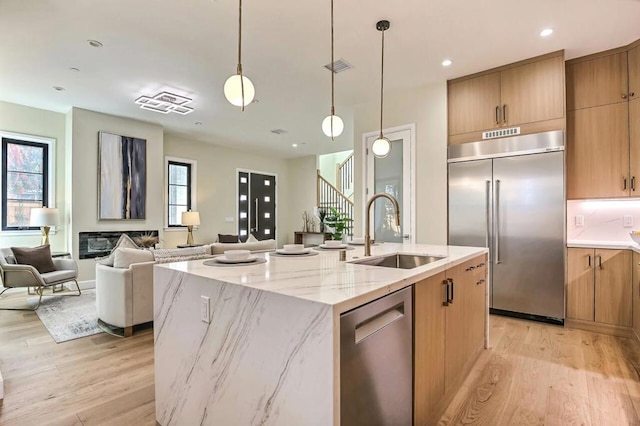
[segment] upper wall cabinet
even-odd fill
[[[640,196],[640,122],[640,40],[629,47],[625,47],[568,61],[566,65],[568,118],[567,129],[567,198],[572,199],[636,197]]]
[[[448,110],[449,144],[455,144],[482,140],[482,132],[510,127],[520,126],[522,134],[565,128],[564,51],[554,53],[535,58],[454,80],[448,81]]]

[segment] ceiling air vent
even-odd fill
[[[342,59],[339,59],[335,61],[334,60],[333,65],[334,73],[338,73],[352,68],[352,66]],[[324,67],[330,71],[331,71],[332,67],[331,63],[328,64],[324,66]]]
[[[286,130],[278,128],[276,129],[271,130],[271,133],[279,135],[287,132],[286,131]]]

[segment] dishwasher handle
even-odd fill
[[[391,324],[404,317],[405,313],[404,301],[359,323],[355,327],[355,343],[358,344],[367,338]]]

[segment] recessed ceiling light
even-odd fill
[[[442,66],[447,67],[451,65],[452,65],[452,61],[450,59],[446,59],[442,61]]]
[[[294,144],[296,143],[292,144],[293,149],[294,148],[297,148],[298,146],[298,144]]]
[[[79,72],[80,70],[81,69],[74,67],[72,67],[68,70],[75,72]]]
[[[553,34],[554,30],[551,28],[545,28],[547,29],[543,29],[540,33],[540,36],[543,37],[547,37]]]
[[[198,122],[200,121],[196,122],[195,121],[195,125],[199,125],[198,126],[202,125],[202,122]]]
[[[96,40],[87,40],[88,44],[93,47],[103,47],[103,44],[100,42]]]
[[[53,89],[57,91],[64,91],[65,89],[65,88],[58,86],[53,86]]]

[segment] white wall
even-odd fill
[[[158,230],[162,237],[164,210],[164,169],[163,146],[163,129],[160,125],[99,113],[78,108],[74,108],[68,113],[67,124],[72,130],[70,147],[72,160],[71,169],[71,219],[70,236],[74,256],[77,260],[79,232],[95,231]],[[120,135],[147,139],[147,185],[146,218],[142,220],[98,220],[98,134],[101,130]],[[93,280],[95,276],[95,261],[92,259],[78,260],[79,272],[79,280]]]
[[[384,113],[384,127],[389,128],[414,123],[416,124],[416,226],[416,239],[417,243],[446,244],[447,240],[447,93],[446,81],[403,92],[385,94]],[[362,186],[362,175],[364,156],[363,134],[379,130],[379,102],[356,105],[354,119],[355,193],[355,234],[362,234],[363,227],[362,208],[363,203]]]
[[[277,175],[277,241],[280,245],[293,241],[293,231],[301,229],[301,219],[297,220],[304,209],[312,210],[315,203],[315,177],[316,173],[315,156],[289,160],[266,156],[255,152],[232,149],[208,143],[189,140],[174,135],[166,134],[164,142],[164,155],[169,156],[197,160],[197,207],[201,217],[201,226],[193,232],[196,243],[210,243],[215,241],[219,233],[228,234],[237,234],[236,208],[237,204],[236,171],[240,169],[259,171]],[[164,233],[164,247],[173,247],[186,242],[186,230],[171,230]],[[232,222],[226,222],[225,218],[232,218]]]
[[[55,161],[55,205],[59,210],[62,223],[58,226],[55,234],[50,234],[51,247],[53,251],[68,251],[66,235],[68,220],[68,211],[65,207],[66,194],[65,189],[65,118],[64,114],[54,112],[11,103],[0,101],[0,130],[16,133],[52,138],[56,140]],[[0,247],[23,246],[35,246],[41,243],[41,235],[39,231],[34,231],[19,236],[0,234]]]
[[[640,199],[622,199],[618,200],[567,200],[567,240],[610,241],[618,241],[632,243],[629,233],[634,230],[640,230]],[[625,215],[632,216],[634,226],[625,228],[623,221]],[[577,227],[574,220],[577,215],[584,215],[584,226]]]

